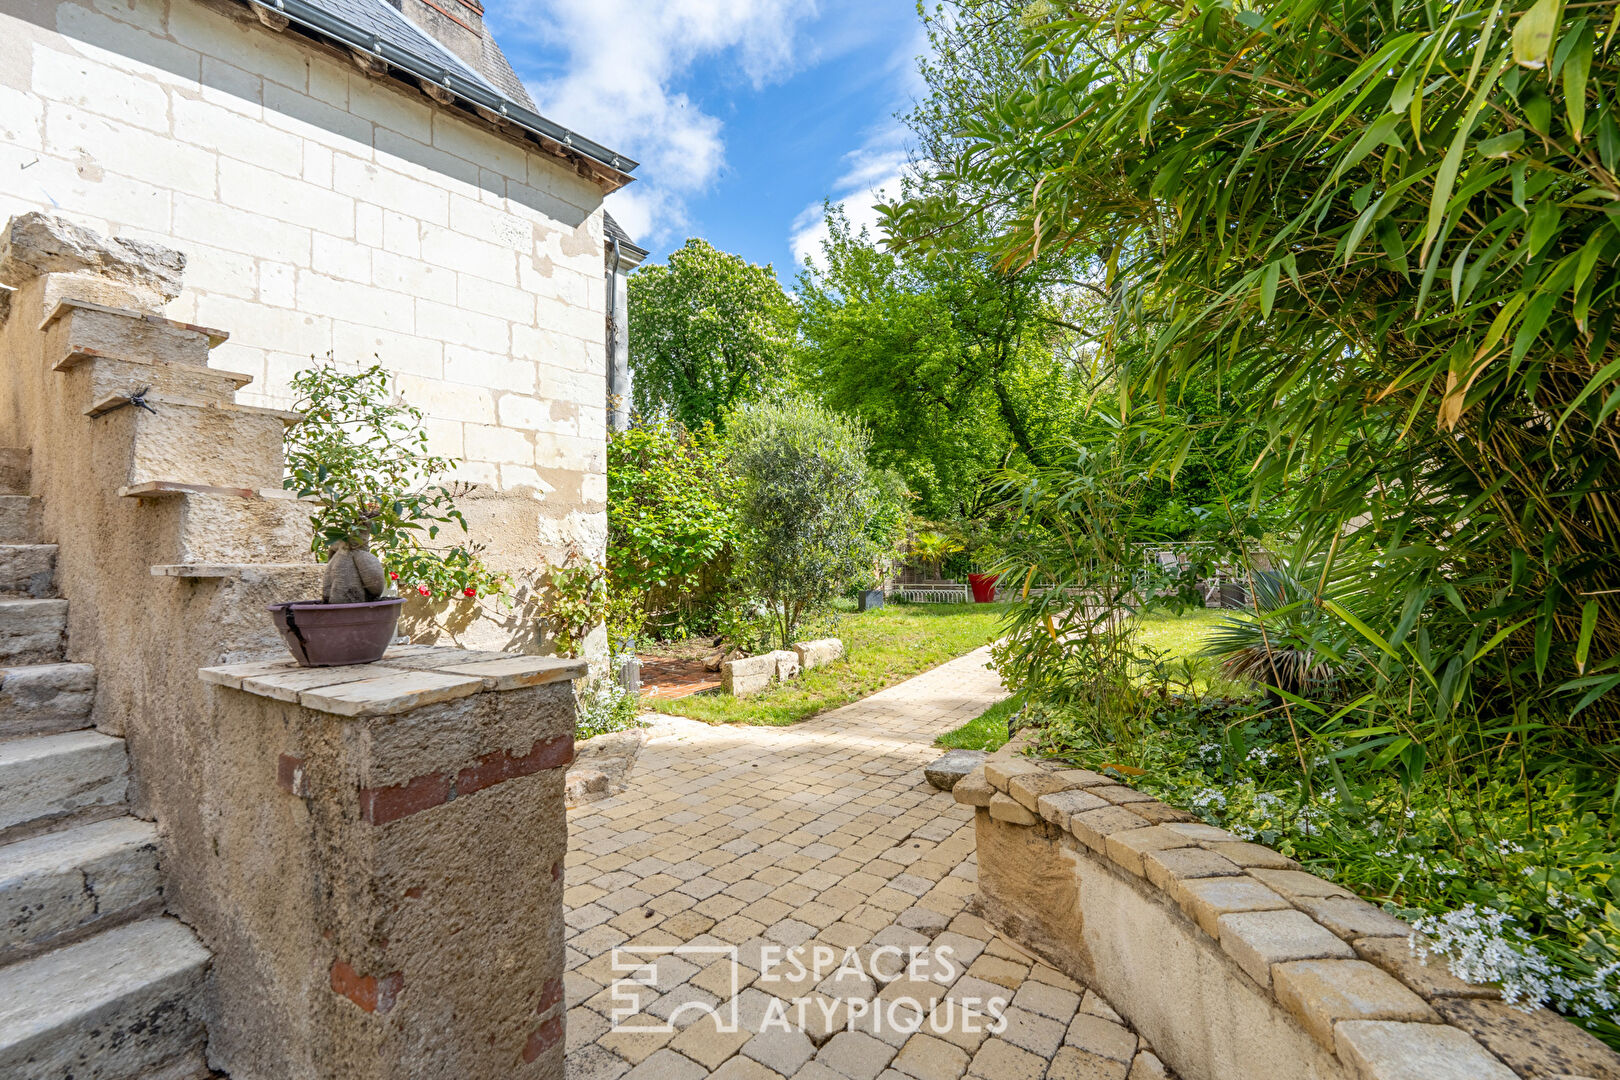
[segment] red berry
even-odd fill
[[[391,580],[398,580],[399,576],[397,572],[390,572],[389,576]]]
[[[477,590],[473,587],[468,587],[464,589],[464,596],[469,597],[473,597],[477,595]]]
[[[423,584],[417,587],[419,593],[425,597],[431,594],[430,588],[427,585]]]

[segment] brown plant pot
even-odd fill
[[[333,666],[371,663],[381,658],[393,639],[401,608],[406,600],[402,597],[386,597],[375,601],[344,604],[325,604],[314,601],[296,601],[270,605],[273,622],[299,665],[306,667]]]

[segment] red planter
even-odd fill
[[[970,573],[968,579],[974,602],[979,603],[989,603],[995,601],[995,590],[999,575]]]

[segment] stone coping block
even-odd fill
[[[839,638],[826,638],[794,643],[793,648],[801,668],[808,670],[831,663],[843,657],[845,648]]]
[[[422,707],[486,692],[501,692],[583,677],[588,671],[584,660],[464,650],[442,646],[393,646],[375,664],[317,668],[300,667],[288,657],[199,669],[199,677],[205,682],[345,717],[396,716]]]
[[[1021,756],[1009,745],[959,780],[951,792],[958,803],[975,808],[980,843],[979,896],[988,917],[1000,915],[1006,931],[1077,976],[1101,975],[1105,953],[1118,965],[1145,946],[1139,941],[1097,941],[1078,914],[1087,888],[1101,888],[1095,874],[1107,875],[1109,896],[1133,895],[1181,925],[1181,934],[1202,954],[1196,969],[1226,973],[1231,992],[1267,1003],[1268,1021],[1296,1031],[1297,1076],[1342,1076],[1348,1080],[1502,1080],[1551,1076],[1620,1080],[1620,1057],[1584,1031],[1545,1009],[1526,1014],[1503,1003],[1496,987],[1469,985],[1449,973],[1443,956],[1424,963],[1412,951],[1413,927],[1340,885],[1307,872],[1287,856],[1205,823],[1103,774]],[[1155,1037],[1155,1049],[1182,1074],[1227,1077],[1221,1060],[1174,1059],[1176,1048]],[[1184,1054],[1212,1046],[1208,1031],[1185,1040]],[[1171,1015],[1181,986],[1161,987]],[[1236,1029],[1229,1034],[1240,1044],[1255,1033]],[[1057,886],[1067,875],[1072,866],[1076,884]],[[1321,1060],[1307,1061],[1309,1045]]]

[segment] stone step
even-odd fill
[[[0,543],[15,544],[32,544],[38,540],[40,518],[38,501],[26,495],[0,494]]]
[[[0,593],[20,594],[34,598],[46,598],[55,596],[55,562],[58,546],[43,544],[0,544]]]
[[[100,404],[114,399],[128,400],[136,394],[146,397],[168,397],[208,404],[231,404],[238,390],[252,381],[252,376],[215,368],[161,361],[142,361],[103,357],[84,357],[59,368],[65,383],[65,397],[88,415],[97,415],[108,410]]]
[[[0,668],[0,739],[22,736],[50,734],[82,729],[90,726],[96,679],[95,668],[88,664],[56,663]]]
[[[115,308],[78,300],[62,299],[40,326],[44,334],[43,354],[49,367],[58,369],[89,358],[105,357],[136,361],[155,361],[206,367],[210,350],[227,339],[226,333],[128,309]]]
[[[0,1075],[12,1080],[137,1080],[180,1059],[195,1058],[203,1043],[203,994],[210,954],[187,927],[172,918],[160,917],[132,922],[8,967],[0,979]]]
[[[124,741],[92,730],[17,738],[0,742],[0,833],[21,826],[39,826],[89,809],[116,807],[124,802],[127,786],[127,756]]]
[[[51,663],[62,659],[66,632],[67,600],[60,599],[0,598],[0,663],[8,666]]]
[[[173,554],[164,564],[180,565],[261,563],[266,564],[302,563],[311,561],[311,504],[299,501],[278,487],[252,491],[207,490],[169,483],[146,489],[127,489],[124,494],[145,499],[170,500],[176,518],[172,527],[179,541]]]
[[[283,475],[283,433],[288,423],[299,420],[299,413],[230,404],[206,405],[148,394],[145,408],[129,405],[109,414],[100,423],[125,425],[132,441],[127,486],[134,487],[153,482],[177,481],[205,487],[259,489],[280,487]]]
[[[0,447],[0,494],[13,494],[26,495],[29,491],[31,472],[31,453],[28,448],[8,447]]]
[[[82,932],[100,922],[114,922],[151,907],[160,900],[156,826],[128,815],[94,822],[0,846],[0,964],[9,953],[33,950]]]

